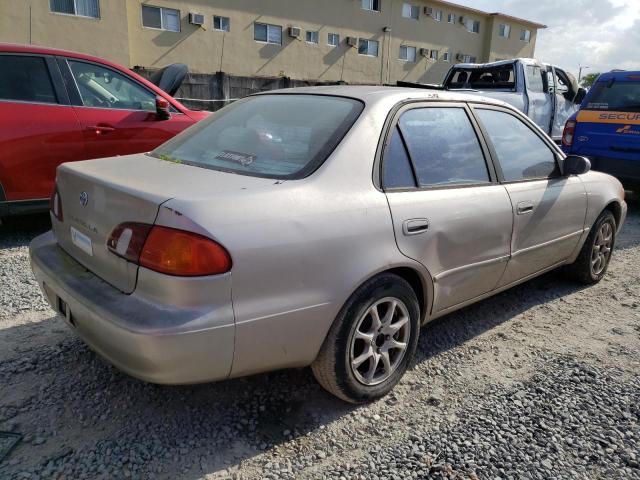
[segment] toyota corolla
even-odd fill
[[[566,155],[522,113],[499,101],[454,93],[379,87],[319,87],[260,94],[235,102],[149,153],[65,164],[58,168],[56,188],[51,201],[52,231],[33,240],[30,249],[33,272],[52,306],[93,350],[127,373],[150,382],[172,384],[207,382],[283,368],[310,366],[322,387],[349,402],[364,402],[384,395],[398,382],[414,357],[421,325],[562,265],[579,282],[596,283],[605,275],[626,211],[623,188],[615,178],[589,170],[588,159]]]

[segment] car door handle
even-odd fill
[[[534,209],[534,205],[533,202],[528,201],[524,201],[522,202],[518,202],[516,211],[518,215],[529,214],[527,213],[532,213]]]
[[[94,132],[97,135],[102,135],[107,134],[116,130],[116,128],[111,126],[105,125],[96,125],[94,126],[88,126],[87,125],[86,130]]]
[[[403,222],[403,231],[404,235],[414,235],[426,232],[429,227],[429,223],[428,219],[424,218],[417,218],[415,219],[408,219]]]

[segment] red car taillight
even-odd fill
[[[61,199],[57,186],[56,186],[50,198],[50,210],[56,219],[62,222],[64,217],[63,216],[62,206]]]
[[[161,273],[177,276],[199,276],[214,275],[227,272],[231,269],[232,262],[229,254],[223,246],[208,238],[192,232],[184,231],[167,227],[133,223],[124,223],[115,228],[108,241],[107,246],[113,253],[139,265]]]
[[[572,145],[575,131],[576,123],[574,120],[568,120],[565,125],[562,138],[562,144],[567,147],[569,147]]]

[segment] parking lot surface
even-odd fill
[[[103,479],[334,478],[355,479],[456,478],[575,478],[640,479],[640,201],[630,200],[628,220],[620,237],[607,275],[600,284],[587,288],[566,280],[559,271],[548,274],[428,325],[422,332],[416,362],[392,394],[370,405],[350,406],[330,396],[315,383],[309,369],[276,372],[244,379],[194,386],[157,386],[134,380],[105,363],[83,344],[47,306],[32,276],[28,262],[28,242],[48,227],[46,216],[12,219],[0,229],[0,430],[22,433],[24,439],[0,465],[0,479]]]

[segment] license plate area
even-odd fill
[[[79,231],[73,227],[70,227],[70,232],[72,243],[81,250],[88,255],[93,257],[93,251],[91,238]]]

